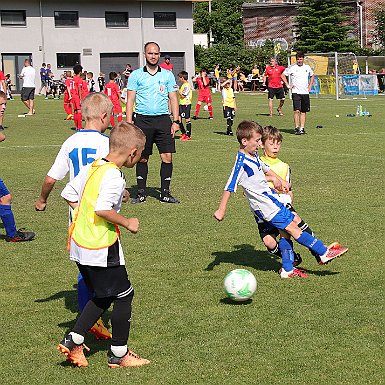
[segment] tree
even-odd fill
[[[357,40],[348,39],[347,34],[351,28],[343,24],[348,18],[342,14],[345,8],[341,6],[340,1],[336,0],[304,0],[298,7],[299,14],[296,18],[296,41],[294,44],[294,48],[299,51],[308,52],[332,52],[334,51],[345,52],[354,50],[357,46]]]
[[[383,8],[378,8],[374,11],[375,23],[376,24],[375,31],[375,42],[383,48],[385,48],[385,6],[381,7]]]
[[[211,27],[213,39],[215,44],[228,44],[239,47],[244,45],[243,36],[244,38],[244,33],[242,21],[242,8],[243,0],[212,0],[212,10],[211,15],[208,10],[208,3],[195,3],[194,8],[194,13],[193,17],[194,21],[194,33],[209,33]]]

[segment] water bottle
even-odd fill
[[[360,116],[363,116],[363,112],[362,105],[360,105]]]

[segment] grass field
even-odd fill
[[[263,125],[272,124],[283,130],[284,140],[281,156],[292,168],[296,209],[326,244],[336,240],[349,246],[349,253],[321,268],[306,249],[297,246],[310,277],[305,280],[282,280],[277,273],[281,263],[265,252],[258,235],[257,228],[241,191],[232,196],[225,221],[219,224],[212,218],[231,170],[237,148],[236,139],[222,135],[226,123],[221,115],[219,94],[214,94],[214,120],[201,119],[193,123],[193,140],[189,142],[178,141],[171,192],[181,200],[181,205],[165,205],[150,197],[144,205],[125,205],[121,213],[140,218],[141,228],[137,235],[122,234],[128,272],[135,288],[133,319],[129,346],[153,363],[144,368],[109,370],[106,364],[107,342],[97,342],[91,334],[85,341],[91,349],[88,368],[72,368],[54,348],[73,324],[77,315],[76,286],[77,268],[69,261],[66,249],[67,206],[59,196],[65,181],[57,183],[45,212],[34,212],[34,202],[39,194],[42,181],[64,140],[71,134],[72,123],[64,121],[63,102],[38,98],[34,117],[18,118],[25,110],[19,99],[8,103],[5,121],[7,140],[0,144],[2,178],[14,196],[13,207],[18,226],[37,232],[37,238],[31,243],[10,244],[1,239],[1,340],[0,359],[3,384],[315,384],[384,384],[384,257],[385,235],[384,185],[385,153],[384,96],[361,101],[373,117],[351,118],[345,115],[355,112],[358,101],[312,100],[312,111],[308,114],[307,135],[292,135],[292,116],[290,100],[284,107],[285,116],[268,118],[266,95],[240,94],[237,98],[239,107],[235,124],[244,119],[254,119]],[[257,277],[258,289],[252,300],[244,304],[232,304],[223,297],[222,281],[227,272],[238,267],[248,268]],[[151,195],[156,196],[159,185],[159,158],[155,154],[150,161],[149,187]],[[134,170],[125,170],[128,186],[136,185]]]

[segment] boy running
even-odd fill
[[[192,88],[188,81],[188,74],[186,71],[182,71],[178,74],[179,80],[182,84],[179,90],[179,123],[180,129],[182,134],[180,138],[182,141],[186,141],[191,140],[191,120],[190,116],[191,110]],[[184,127],[183,122],[184,118],[186,122],[186,130]]]
[[[337,244],[332,245],[329,249],[319,240],[312,235],[301,230],[294,221],[294,214],[287,209],[274,195],[268,184],[266,177],[273,183],[276,189],[285,193],[289,191],[290,185],[260,160],[257,151],[262,145],[261,139],[263,131],[260,125],[251,121],[243,121],[238,126],[236,134],[240,147],[233,170],[227,183],[218,209],[213,215],[219,222],[224,219],[227,206],[231,193],[236,191],[238,184],[242,186],[254,216],[264,220],[280,230],[281,238],[279,242],[279,247],[282,257],[282,268],[279,273],[282,278],[307,277],[303,271],[294,268],[294,253],[290,236],[292,236],[296,241],[319,255],[321,265],[328,263],[348,250],[348,249]]]
[[[135,234],[139,228],[138,218],[127,218],[119,214],[126,184],[121,168],[125,167],[132,168],[139,161],[145,142],[145,136],[141,130],[132,124],[122,121],[111,132],[108,156],[95,160],[89,167],[83,169],[64,189],[61,195],[74,210],[74,219],[69,229],[70,259],[76,263],[87,284],[96,294],[88,303],[76,322],[71,332],[64,337],[57,349],[66,355],[67,359],[77,366],[87,366],[88,362],[83,352],[85,335],[99,317],[113,304],[112,318],[113,332],[107,365],[112,368],[142,366],[151,362],[140,357],[127,348],[131,318],[131,307],[134,291],[126,271],[123,252],[120,242],[118,225]]]
[[[111,72],[110,71],[109,76],[110,81],[106,85],[103,92],[107,95],[113,104],[114,108],[113,109],[113,113],[114,113],[110,118],[111,126],[113,129],[115,125],[114,114],[117,114],[117,118],[118,122],[122,122],[122,108],[120,104],[120,98],[121,92],[120,88],[116,82],[117,77],[117,73],[115,72]]]

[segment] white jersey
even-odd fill
[[[314,73],[310,66],[306,64],[299,66],[296,64],[294,64],[285,69],[284,74],[290,77],[290,83],[293,87],[291,92],[298,94],[309,94],[308,88],[309,84],[309,77],[313,76]]]
[[[121,208],[123,193],[126,186],[126,182],[123,173],[118,169],[109,169],[104,175],[99,190],[99,194],[97,198],[94,210],[96,211],[113,209],[118,213]],[[121,265],[125,264],[123,251],[118,238],[118,253],[110,253],[115,255],[109,255],[109,248],[105,248],[94,250],[83,248],[79,246],[71,239],[70,248],[70,260],[74,261],[82,265],[103,267]],[[73,202],[79,201],[83,192],[85,184],[87,180],[89,166],[83,168],[77,176],[67,184],[61,194],[64,199]],[[104,160],[100,159],[100,162],[105,162]]]
[[[267,221],[269,221],[278,213],[280,209],[275,202],[277,200],[274,193],[270,188],[265,176],[265,173],[269,171],[270,167],[261,161],[261,160],[257,154],[253,157],[238,151],[234,166],[225,188],[225,191],[234,192],[236,191],[238,185],[242,186],[249,203],[250,208],[254,215]]]
[[[23,87],[28,88],[36,88],[35,81],[36,72],[34,68],[31,66],[26,66],[25,68],[24,66],[20,74],[21,78],[22,76],[23,83]]]
[[[63,144],[51,168],[47,174],[50,177],[56,180],[62,180],[69,171],[70,173],[70,181],[77,175],[81,169],[91,163],[96,159],[106,156],[109,152],[109,137],[94,130],[80,130],[68,138]]]

